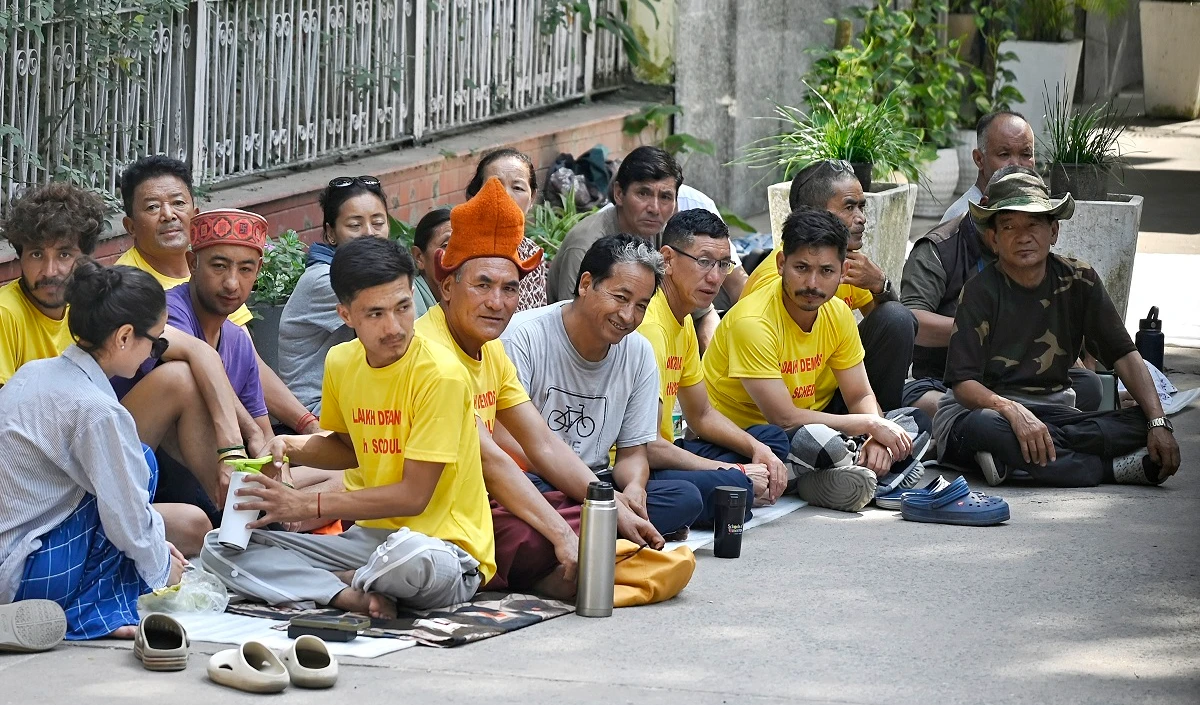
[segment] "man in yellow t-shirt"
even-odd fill
[[[123,254],[115,263],[134,267],[149,273],[167,290],[189,282],[191,277],[187,256],[190,244],[192,219],[199,211],[193,200],[191,171],[184,162],[162,155],[151,155],[137,160],[126,168],[119,179],[125,215],[122,224],[134,241],[134,246]],[[318,421],[291,393],[276,372],[261,359],[255,350],[263,395],[271,416],[282,424],[300,433],[311,433],[321,430]],[[228,320],[245,329],[253,317],[244,302],[228,316]]]
[[[485,482],[491,496],[498,572],[486,589],[529,591],[564,599],[574,596],[580,505],[594,474],[550,428],[533,405],[499,339],[518,305],[520,279],[537,268],[541,254],[522,260],[516,252],[524,234],[524,214],[498,180],[493,178],[470,200],[451,211],[453,236],[445,249],[435,256],[434,268],[441,285],[441,302],[416,321],[416,332],[451,349],[474,380],[474,402]],[[536,466],[552,468],[551,484],[565,490],[541,493],[509,455],[492,439],[498,421]],[[653,539],[653,526],[628,511],[619,526],[637,543],[645,543],[638,526]]]
[[[394,617],[397,605],[426,610],[469,600],[496,573],[492,521],[481,468],[472,379],[450,350],[413,332],[412,280],[416,266],[399,244],[380,238],[360,238],[339,246],[329,274],[343,320],[356,331],[357,339],[334,347],[327,356],[322,393],[322,434],[276,437],[269,446],[277,461],[345,471],[345,492],[301,492],[263,475],[239,492],[242,508],[266,512],[252,527],[260,529],[270,523],[331,519],[354,521],[356,525],[338,536],[255,530],[245,551],[223,548],[215,531],[205,539],[204,564],[235,592],[276,604],[304,599],[381,618]]]
[[[0,385],[5,384],[21,366],[30,361],[58,356],[73,342],[67,323],[66,282],[79,257],[93,253],[105,222],[105,206],[97,196],[71,184],[52,183],[31,190],[11,202],[10,211],[3,224],[3,232],[16,251],[21,272],[17,280],[0,287]]]
[[[866,221],[864,192],[850,165],[845,161],[821,160],[806,167],[793,177],[788,202],[792,210],[804,207],[828,210],[845,224],[850,234],[844,274],[835,295],[864,318],[859,325],[859,335],[865,351],[865,368],[880,405],[885,411],[900,407],[903,387],[909,371],[917,328],[915,318],[898,300],[898,290],[878,265],[862,252]],[[781,248],[780,236],[774,234],[774,251],[754,270],[747,282],[743,296],[779,281],[779,275],[775,263]]]
[[[877,477],[889,473],[894,462],[908,459],[912,450],[911,438],[898,424],[884,417],[863,366],[863,350],[851,311],[835,294],[843,276],[849,234],[843,222],[825,210],[801,209],[793,212],[784,224],[782,248],[774,263],[780,276],[775,282],[743,298],[723,319],[702,366],[713,406],[743,428],[767,422],[791,431],[810,424],[823,425],[848,436],[868,436],[857,456],[857,465],[816,469],[799,475],[797,483],[800,496],[815,505],[856,512],[873,499]]]
[[[719,217],[701,208],[679,212],[669,220],[662,236],[662,253],[665,271],[662,284],[650,302],[638,332],[651,342],[659,372],[659,437],[648,445],[649,462],[655,478],[695,480],[703,478],[714,486],[728,485],[745,487],[764,504],[773,503],[783,492],[788,478],[783,462],[789,451],[788,437],[782,429],[768,424],[753,425],[744,430],[710,405],[701,367],[701,359],[694,325],[687,312],[707,306],[718,293],[725,274],[733,268],[728,228]],[[673,416],[676,399],[690,431],[697,437],[689,440],[675,438]]]

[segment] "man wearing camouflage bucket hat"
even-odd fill
[[[1075,206],[1071,196],[1053,200],[1037,172],[1014,165],[995,172],[986,190],[987,206],[971,203],[970,214],[997,259],[965,284],[949,345],[945,382],[954,392],[942,398],[934,424],[941,460],[958,464],[978,463],[989,485],[998,485],[1021,471],[1044,484],[1067,487],[1093,486],[1106,482],[1158,485],[1178,470],[1181,455],[1147,369],[1096,272],[1088,264],[1050,253],[1059,233],[1058,220],[1071,218]],[[1101,362],[1115,371],[1139,406],[1116,411],[1081,412],[1074,408],[1068,370],[1085,348]]]

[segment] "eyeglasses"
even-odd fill
[[[169,341],[163,337],[156,337],[140,332],[136,335],[151,341],[152,345],[150,355],[150,359],[158,360],[163,356],[169,347]]]
[[[793,188],[799,188],[806,184],[811,180],[826,167],[835,173],[855,175],[852,164],[846,160],[831,160],[827,159],[814,162],[801,171],[808,171],[798,181]]]
[[[730,259],[717,260],[706,257],[702,257],[698,258],[672,245],[667,245],[674,251],[696,262],[698,266],[702,271],[707,272],[711,270],[715,267],[719,267],[722,274],[727,275],[736,267],[735,263]]]
[[[380,182],[375,176],[363,175],[365,176],[349,177],[344,176],[331,179],[328,183],[329,187],[335,189],[343,188],[351,186],[356,183],[368,188],[376,188],[380,187]]]

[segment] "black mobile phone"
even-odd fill
[[[295,638],[306,634],[316,636],[326,641],[345,642],[355,639],[360,631],[368,629],[371,623],[369,618],[350,614],[345,614],[340,616],[324,615],[298,616],[291,619],[289,623],[288,634],[289,638]]]

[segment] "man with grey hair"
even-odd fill
[[[950,208],[940,224],[915,243],[904,267],[901,288],[901,301],[916,317],[918,326],[912,358],[912,379],[903,386],[901,404],[919,408],[932,416],[946,387],[942,382],[946,364],[946,352],[963,284],[996,258],[983,241],[974,221],[967,215],[968,203],[979,204],[989,182],[1020,169],[1031,169],[1034,165],[1034,139],[1032,129],[1020,114],[1009,112],[997,112],[982,116],[977,125],[978,147],[973,154],[980,173],[978,182]],[[1081,367],[1074,367],[1071,373],[1078,408],[1089,411],[1098,408],[1102,395],[1101,384],[1095,374]]]
[[[971,155],[979,173],[975,184],[947,209],[941,220],[945,223],[967,213],[969,203],[979,203],[984,191],[995,172],[1003,167],[1013,165],[1034,168],[1035,150],[1035,138],[1031,127],[1021,114],[1010,111],[997,111],[982,116],[977,123],[976,132],[977,144]]]
[[[650,242],[634,235],[622,234],[599,238],[584,254],[576,281],[575,299],[538,309],[536,314],[510,326],[501,337],[521,382],[549,428],[577,453],[599,479],[612,482],[620,491],[619,500],[638,515],[649,520],[665,538],[680,537],[692,523],[704,518],[705,501],[714,486],[724,483],[712,473],[697,472],[695,480],[655,480],[650,472],[647,445],[658,436],[658,369],[651,344],[636,332],[664,274],[663,258]],[[494,430],[495,441],[537,477],[531,478],[544,492],[555,489],[543,479],[552,475],[552,469],[538,467],[537,459],[529,459],[499,423]],[[610,465],[610,448],[616,451]]]

